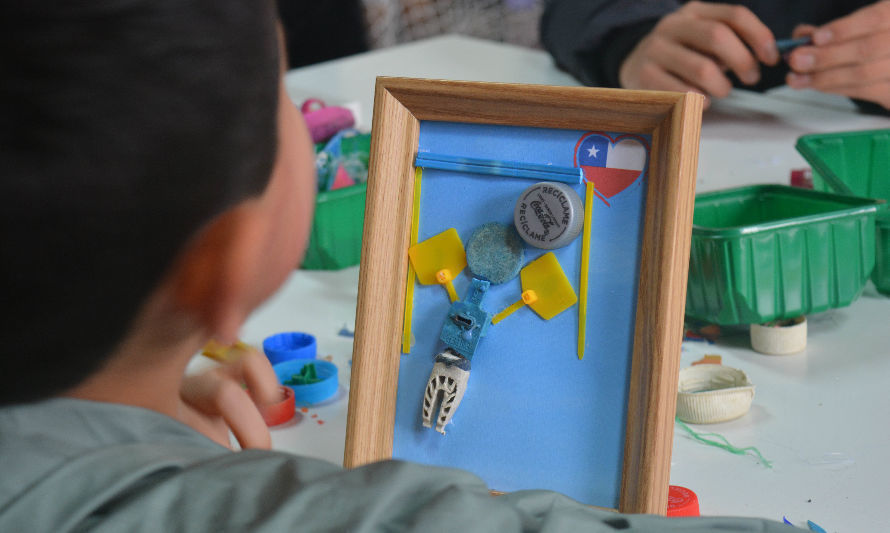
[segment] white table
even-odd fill
[[[890,319],[890,299],[879,296],[870,283],[864,295],[850,307],[809,317],[809,348],[799,355],[765,356],[751,351],[746,336],[726,337],[711,345],[686,341],[682,358],[684,368],[707,352],[722,355],[724,364],[743,369],[758,389],[750,414],[734,421],[694,429],[718,432],[738,446],[756,446],[775,466],[768,470],[749,456],[738,456],[693,441],[677,428],[675,432],[671,482],[694,489],[699,496],[702,514],[755,516],[781,520],[783,514],[799,526],[809,519],[832,531],[856,532],[890,530],[890,519],[884,506],[890,493]],[[890,127],[890,119],[856,114],[846,99],[782,89],[763,95],[737,91],[705,112],[698,181],[699,192],[755,183],[787,183],[790,169],[808,166],[794,148],[795,138],[804,133]],[[544,52],[457,36],[446,36],[299,69],[288,74],[286,84],[295,101],[314,95],[335,103],[355,102],[362,109],[358,127],[369,130],[375,76],[386,75],[472,80],[577,85],[573,79],[557,70]],[[343,455],[351,339],[337,334],[343,325],[354,325],[358,271],[355,267],[336,272],[296,271],[279,292],[250,318],[242,333],[245,340],[258,345],[266,335],[287,330],[309,331],[318,337],[319,356],[330,355],[341,369],[341,396],[302,415],[302,419],[272,433],[275,447],[340,463]]]

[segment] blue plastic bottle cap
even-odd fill
[[[583,204],[578,193],[567,184],[552,182],[542,182],[530,186],[520,195],[514,210],[514,224],[521,238],[531,246],[544,249],[555,249],[568,245],[581,233],[583,222]]]
[[[333,363],[322,360],[293,359],[272,365],[279,382],[283,385],[295,375],[299,375],[305,365],[314,364],[317,377],[320,381],[313,383],[301,385],[284,385],[294,390],[294,397],[296,405],[306,405],[317,404],[330,398],[336,394],[338,387],[338,369]]]
[[[316,341],[315,337],[307,333],[295,332],[284,332],[267,337],[263,342],[263,350],[272,365],[285,361],[293,359],[314,359],[316,356]]]

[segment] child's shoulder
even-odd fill
[[[54,514],[45,509],[47,502],[59,502],[58,509],[77,514],[71,503],[75,499],[95,503],[96,494],[108,492],[113,485],[125,486],[128,479],[132,481],[159,467],[172,465],[170,459],[181,464],[223,454],[227,451],[184,425],[159,413],[132,406],[63,398],[55,398],[35,403],[0,408],[0,496],[0,530],[11,530],[2,525],[13,525],[29,513]]]

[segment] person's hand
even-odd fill
[[[279,400],[280,386],[267,358],[253,348],[244,352],[237,360],[196,375],[185,376],[180,393],[180,420],[223,446],[230,447],[229,430],[233,433],[242,449],[251,448],[269,449],[271,445],[271,438],[267,427],[258,409],[258,405],[268,405]]]
[[[663,17],[654,28],[634,49],[623,62],[619,72],[619,80],[623,88],[698,92],[710,97],[722,98],[728,95],[733,86],[725,73],[731,70],[745,84],[753,85],[760,80],[759,61],[773,66],[779,59],[774,37],[769,28],[744,6],[711,3],[689,2],[676,11]]]
[[[890,109],[890,1],[880,1],[819,27],[805,25],[797,28],[794,33],[794,37],[812,36],[813,46],[801,46],[789,55],[788,61],[792,71],[787,77],[787,84],[793,88],[810,88],[878,103],[885,108]]]

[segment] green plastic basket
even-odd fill
[[[360,260],[366,190],[366,183],[330,191],[326,191],[318,193],[308,248],[302,264],[302,269],[315,270],[335,270],[358,264]]]
[[[813,168],[814,189],[856,196],[882,199],[890,201],[890,129],[806,135],[799,138],[796,147]],[[890,214],[881,214],[876,222],[876,263],[872,278],[877,290],[890,296]]]
[[[880,200],[852,197],[777,185],[759,185],[701,194],[696,197],[693,223],[686,313],[689,317],[722,325],[763,323],[848,305],[860,295],[875,263],[875,216],[882,204]]]

